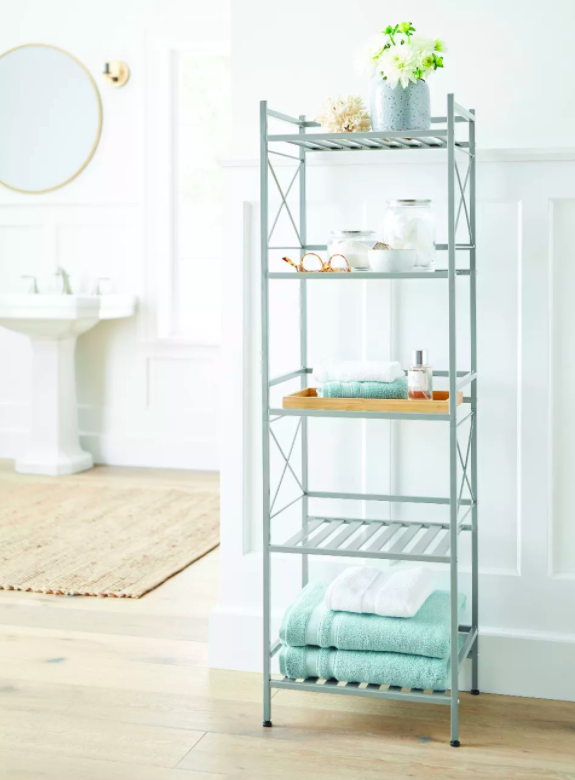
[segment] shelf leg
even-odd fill
[[[263,538],[263,725],[267,727],[271,726],[271,688],[270,684],[271,670],[270,643],[270,474],[269,447],[270,443],[269,428],[269,312],[268,265],[268,151],[267,102],[263,100],[260,104],[260,182],[261,186],[260,209],[261,253],[261,285],[262,377],[262,473],[263,477],[262,504]]]
[[[301,161],[299,172],[299,229],[301,241],[304,246],[307,242],[306,184],[306,155],[305,148],[299,147],[299,157]],[[302,368],[307,367],[307,285],[306,281],[300,281],[300,363]],[[308,492],[308,417],[302,417],[301,438],[302,452],[301,456],[302,484],[304,492]],[[302,587],[306,586],[309,580],[309,555],[302,555]],[[302,527],[307,530],[309,514],[309,500],[306,494],[302,500]],[[307,386],[307,376],[302,373],[301,382],[301,390]],[[305,128],[300,126],[299,131],[302,135],[305,131]],[[299,119],[305,122],[305,115],[300,115]]]
[[[469,150],[471,155],[470,184],[469,196],[470,204],[470,225],[471,229],[470,244],[474,247],[470,252],[470,303],[471,363],[471,371],[477,373],[476,297],[476,203],[475,122],[469,122]],[[478,567],[478,513],[477,444],[478,430],[477,407],[477,378],[471,384],[471,408],[474,415],[473,421],[474,425],[471,447],[471,483],[475,504],[472,510],[472,628],[478,629],[479,582]],[[479,635],[477,634],[472,650],[472,680],[471,693],[475,695],[479,694]],[[473,109],[471,113],[476,114]]]
[[[270,652],[271,642],[270,619],[270,592],[271,588],[270,565],[270,527],[269,508],[263,519],[264,529],[263,564],[263,726],[271,726],[271,688],[270,684],[271,674],[271,663]],[[269,505],[269,442],[264,459],[268,461],[264,466],[264,493],[268,485],[268,507]],[[264,437],[269,440],[269,422],[263,421]]]
[[[457,377],[456,352],[456,259],[455,228],[455,138],[454,95],[449,93],[447,110],[448,124],[448,282],[449,312],[449,380],[450,402],[450,562],[451,666],[451,746],[459,747],[459,709],[458,686],[459,665],[458,658],[459,651],[458,638],[459,617],[458,600],[458,566],[457,553],[458,531],[457,440],[457,406],[455,402]]]

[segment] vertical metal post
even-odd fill
[[[262,314],[261,325],[262,427],[262,480],[263,486],[262,499],[263,543],[262,557],[263,561],[263,726],[271,726],[270,645],[270,474],[269,447],[269,346],[269,291],[268,268],[268,151],[267,101],[260,101],[260,195],[261,309]]]
[[[449,311],[449,370],[450,416],[450,574],[451,622],[451,746],[459,747],[459,715],[458,682],[459,662],[458,627],[459,623],[458,606],[458,570],[457,547],[458,536],[457,485],[457,417],[456,390],[457,378],[456,355],[456,257],[455,214],[455,130],[454,95],[449,93],[447,109],[448,131],[448,285]]]
[[[477,242],[476,227],[476,154],[475,121],[469,123],[470,181],[469,197],[470,203],[470,225],[471,231],[470,242],[473,247],[470,251],[470,307],[471,357],[471,372],[477,372],[477,327],[476,318],[477,314],[476,291],[476,246]],[[477,448],[478,425],[477,414],[477,378],[471,384],[471,406],[474,423],[471,446],[471,485],[475,502],[472,511],[472,627],[478,631],[479,574],[478,576],[478,535]],[[471,692],[476,696],[479,692],[478,676],[479,648],[479,639],[477,634],[472,650],[472,679]],[[475,109],[470,111],[475,117]]]
[[[306,184],[306,149],[300,146],[299,151],[300,164],[299,171],[299,229],[303,253],[307,242]],[[306,275],[301,273],[300,290],[300,367],[304,370],[307,366],[307,290]],[[304,416],[301,420],[301,469],[302,485],[304,493],[308,492],[308,418]],[[308,555],[302,555],[302,588],[307,585],[309,578],[309,566]],[[309,509],[308,505],[309,499],[305,494],[302,501],[302,528],[307,529]],[[305,115],[299,115],[302,124],[299,129],[300,134],[306,133],[302,122],[305,122]],[[304,389],[307,385],[307,376],[302,373],[301,382],[301,388]]]

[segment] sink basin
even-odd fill
[[[8,295],[0,295],[0,326],[28,336],[32,350],[32,389],[30,442],[26,453],[16,461],[16,470],[22,473],[57,475],[71,474],[93,467],[92,455],[80,447],[78,431],[74,360],[76,339],[103,320],[128,317],[134,314],[136,303],[135,296],[123,295]]]
[[[43,295],[0,295],[0,325],[14,331],[39,339],[64,339],[80,335],[95,326],[99,322],[101,303],[97,296]]]
[[[91,296],[87,295],[6,295],[0,295],[0,325],[14,331],[40,339],[63,339],[80,335],[92,328],[101,320],[128,317],[135,312],[135,297],[126,295]]]

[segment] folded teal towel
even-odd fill
[[[448,591],[435,590],[413,618],[398,618],[329,610],[325,606],[324,599],[328,584],[320,582],[309,582],[285,613],[280,632],[280,639],[283,644],[294,646],[316,645],[323,648],[333,647],[343,650],[374,651],[409,654],[437,658],[446,658],[450,651],[450,595]],[[459,611],[465,607],[466,595],[459,594]]]
[[[341,382],[337,381],[327,382],[317,389],[317,396],[327,398],[403,399],[407,399],[407,381],[406,377],[401,377],[392,382],[359,381]]]
[[[291,679],[313,677],[351,682],[363,682],[375,684],[386,684],[403,687],[437,690],[445,690],[449,684],[449,658],[440,659],[402,653],[374,652],[339,650],[331,648],[322,649],[313,647],[295,647],[283,646],[280,652],[280,672]]]

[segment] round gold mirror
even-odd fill
[[[85,66],[70,54],[55,47],[43,44],[28,44],[13,49],[0,56],[0,183],[12,189],[26,193],[43,193],[62,187],[80,174],[88,164],[95,152],[100,138],[102,122],[102,110],[100,96],[95,82]]]

